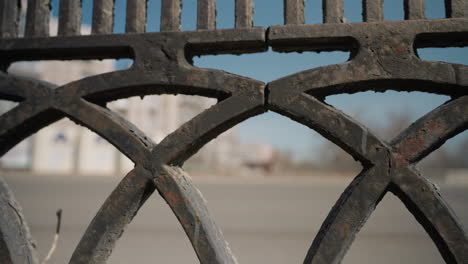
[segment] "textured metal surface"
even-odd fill
[[[343,0],[323,0],[323,23],[343,23],[344,21],[344,17]]]
[[[420,175],[414,165],[442,145],[445,141],[468,129],[468,67],[449,63],[421,61],[414,49],[425,47],[467,46],[468,42],[468,22],[465,11],[454,10],[462,5],[460,1],[447,1],[447,19],[425,20],[423,0],[409,0],[405,2],[406,21],[383,22],[382,1],[364,1],[364,21],[373,23],[344,23],[342,0],[324,0],[324,24],[304,25],[303,0],[285,1],[285,25],[263,28],[253,27],[253,4],[251,0],[236,0],[235,29],[215,30],[215,1],[199,0],[197,31],[180,32],[181,1],[162,1],[161,33],[144,33],[146,1],[128,1],[127,9],[127,34],[112,34],[113,0],[95,0],[93,15],[93,36],[63,36],[48,38],[35,33],[19,39],[13,35],[2,35],[0,42],[0,64],[4,65],[23,60],[54,60],[132,58],[135,64],[129,69],[89,77],[60,86],[0,72],[0,99],[19,102],[18,106],[0,116],[0,155],[40,129],[62,118],[66,117],[102,136],[136,164],[110,195],[91,222],[71,258],[70,263],[105,263],[117,241],[142,205],[155,190],[166,200],[187,234],[201,263],[237,263],[220,231],[210,216],[203,198],[180,166],[207,143],[228,129],[250,117],[272,110],[310,127],[342,148],[362,164],[364,169],[351,183],[331,210],[307,253],[304,263],[339,263],[359,231],[385,194],[389,191],[397,195],[428,233],[447,263],[465,263],[468,258],[468,236],[454,214],[433,185]],[[370,90],[420,91],[452,96],[452,100],[420,118],[392,141],[386,142],[369,131],[365,126],[324,102],[325,96]],[[197,68],[190,63],[193,56],[208,54],[237,54],[266,51],[269,46],[279,52],[344,50],[352,53],[348,62],[304,71],[265,84],[259,81],[217,70]],[[106,103],[117,99],[151,94],[184,94],[218,98],[218,103],[190,120],[157,144],[132,124],[107,108]],[[18,215],[2,214],[3,219],[0,225],[0,260],[9,263],[25,263],[11,257],[12,252],[27,248],[23,256],[35,256],[24,221],[17,221]],[[42,7],[30,10],[32,18],[42,22],[48,20]],[[9,192],[2,198],[0,208],[4,208],[13,198]],[[3,239],[11,233],[18,237],[13,239]],[[2,32],[10,31],[1,23]],[[67,19],[59,23],[68,24]],[[6,228],[12,222],[14,227]]]
[[[235,27],[238,28],[252,27],[253,25],[254,8],[253,4],[253,0],[235,0]]]
[[[284,24],[303,24],[305,23],[304,10],[304,0],[284,0]]]
[[[146,31],[146,27],[147,5],[148,0],[127,0],[126,23],[126,33],[142,33]]]
[[[80,35],[82,13],[81,6],[81,1],[76,1],[66,0],[60,2],[59,9],[59,20],[58,35],[68,36],[75,35]]]
[[[5,38],[13,38],[18,36],[18,29],[20,16],[21,0],[14,1],[0,1],[0,37]]]
[[[182,0],[162,0],[161,3],[161,15],[160,30],[163,31],[180,31],[181,29],[181,20],[182,4]]]
[[[114,0],[94,0],[93,3],[92,29],[92,34],[108,34],[112,33],[113,29],[114,11]]]
[[[203,29],[207,29],[211,30],[216,29],[216,14],[217,16],[216,7],[216,1],[214,0],[200,0],[198,1],[197,10],[197,29],[201,30]]]
[[[51,8],[50,4],[50,0],[28,0],[25,32],[25,37],[45,37],[49,36],[49,26],[50,16],[49,18]]]
[[[383,21],[384,17],[384,11],[383,0],[363,0],[363,21],[366,22],[374,22]]]

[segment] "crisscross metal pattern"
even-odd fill
[[[18,28],[20,1],[4,1],[0,3],[0,65],[5,71],[12,62],[23,60],[134,58],[134,64],[130,69],[93,76],[58,87],[54,85],[4,73],[0,73],[0,99],[19,102],[18,106],[0,116],[0,155],[40,129],[64,117],[88,128],[106,139],[136,164],[111,194],[94,217],[71,258],[70,263],[105,263],[119,237],[149,196],[157,190],[170,206],[188,236],[201,263],[237,263],[220,230],[210,216],[203,198],[180,166],[213,138],[246,119],[272,109],[315,130],[339,146],[363,164],[364,169],[345,190],[322,225],[306,256],[304,263],[339,263],[359,231],[384,195],[389,191],[397,195],[429,234],[447,263],[468,263],[468,236],[435,187],[420,175],[414,165],[449,139],[468,128],[468,68],[462,65],[421,61],[415,52],[416,48],[431,47],[463,46],[468,44],[468,23],[465,0],[446,0],[447,19],[424,20],[424,0],[405,0],[405,21],[383,22],[383,1],[363,1],[364,23],[345,24],[342,0],[324,0],[324,25],[304,25],[304,0],[285,0],[285,25],[263,28],[253,27],[253,0],[236,0],[235,29],[216,30],[216,4],[214,0],[199,0],[197,31],[180,32],[181,0],[162,0],[161,33],[144,33],[146,21],[146,0],[128,0],[126,34],[112,34],[113,16],[113,0],[94,0],[92,36],[79,36],[81,6],[72,1],[60,7],[59,37],[48,37],[49,4],[48,0],[29,0],[25,37],[18,37]],[[324,102],[325,96],[371,90],[380,91],[419,91],[449,95],[453,99],[420,118],[390,143],[385,142],[360,123]],[[346,50],[353,54],[348,62],[304,71],[266,84],[262,82],[220,71],[197,68],[190,63],[194,55],[232,53],[237,54],[265,51],[269,45],[276,51],[312,51]],[[190,120],[157,144],[125,119],[106,108],[106,103],[117,99],[151,94],[185,94],[218,98],[218,103]],[[37,257],[19,207],[3,181],[0,187],[0,260],[5,263],[37,263]]]

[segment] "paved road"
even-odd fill
[[[195,181],[207,200],[211,212],[222,229],[240,263],[261,263],[278,264],[301,263],[309,246],[321,223],[345,186],[344,181],[302,180],[205,180]],[[57,208],[63,208],[64,212],[62,237],[52,263],[67,263],[73,249],[78,242],[87,225],[106,197],[117,184],[118,178],[63,178],[56,177],[6,176],[7,180],[22,205],[42,256],[47,252],[53,235],[55,223],[55,212]],[[365,263],[404,263],[413,264],[418,263],[433,264],[444,263],[435,247],[424,231],[393,195],[388,194],[374,213],[367,224],[359,234],[344,260],[344,264]],[[162,199],[155,194],[144,206],[117,245],[108,264],[142,263],[198,263],[195,254],[178,223]],[[450,203],[464,224],[468,227],[468,213],[465,206],[468,201],[468,186],[441,186],[442,193]]]

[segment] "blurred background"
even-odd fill
[[[310,129],[276,113],[268,112],[237,125],[208,144],[183,165],[207,199],[209,209],[222,229],[240,263],[301,263],[320,225],[343,190],[362,168],[351,156]],[[55,228],[55,210],[64,208],[63,230],[57,251],[51,263],[66,263],[88,224],[102,203],[119,181],[135,165],[103,138],[65,118],[43,129],[18,145],[0,159],[0,171],[5,177],[22,205],[41,254],[47,253]],[[428,236],[397,198],[388,193],[356,239],[342,263],[444,263]],[[156,194],[147,202],[118,243],[109,263],[197,263],[197,259],[182,229],[162,199]],[[365,92],[326,97],[326,102],[363,123],[376,134],[389,141],[418,118],[447,101],[450,97],[417,92],[398,92],[388,91],[383,93]],[[306,69],[348,61],[348,52],[329,52],[277,53],[270,50],[263,53],[240,55],[197,56],[193,62],[198,67],[218,69],[268,82]],[[217,103],[214,99],[181,95],[134,97],[109,103],[108,107],[133,123],[157,142],[199,113]],[[468,135],[466,131],[451,139],[417,165],[426,177],[437,185],[464,225],[468,226],[468,213],[464,209],[468,200]],[[10,73],[39,79],[60,85],[88,76],[129,68],[133,62],[129,59],[109,60],[95,61],[40,61],[15,63],[8,69]],[[255,0],[254,25],[266,27],[283,23],[283,0]],[[417,50],[421,59],[462,64],[468,64],[468,48],[426,48]],[[217,0],[217,28],[234,28],[234,0]],[[196,0],[183,0],[182,30],[196,30]],[[348,23],[362,22],[362,0],[344,0],[345,16]],[[322,23],[322,0],[306,0],[306,24]],[[148,0],[148,32],[157,32],[159,28],[160,0]],[[403,0],[385,1],[385,20],[403,20]],[[426,16],[431,19],[445,18],[444,0],[426,0]],[[124,33],[126,0],[116,0],[114,33]],[[90,34],[92,0],[83,0],[83,16],[82,35]],[[52,0],[51,34],[56,34],[59,0]],[[16,106],[14,102],[0,101],[0,115]]]

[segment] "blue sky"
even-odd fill
[[[219,69],[268,82],[296,72],[325,65],[343,62],[348,59],[349,54],[344,52],[315,53],[311,52],[283,54],[271,51],[238,56],[230,55],[206,56],[194,59],[194,64],[200,67]],[[347,113],[372,128],[377,128],[385,125],[391,115],[406,112],[414,120],[446,101],[449,97],[415,92],[411,93],[390,91],[385,93],[364,92],[351,95],[344,95],[332,96],[326,99],[327,103],[331,104]],[[262,142],[270,144],[282,150],[293,153],[297,157],[310,157],[314,159],[319,156],[318,151],[325,140],[309,129],[277,114],[267,113],[248,120],[240,125],[240,137],[245,142]],[[283,0],[254,0],[255,10],[254,25],[266,27],[283,23]],[[419,50],[419,54],[422,59],[468,64],[468,48],[449,48],[447,49],[427,49]],[[233,28],[234,22],[234,0],[217,0],[218,13],[217,22],[217,28]],[[182,30],[194,30],[196,26],[196,0],[183,0]],[[306,0],[306,24],[322,23],[322,0]],[[160,0],[149,0],[148,9],[148,23],[147,32],[159,32],[160,6]],[[348,22],[362,22],[361,0],[344,0],[345,16]],[[385,5],[385,20],[402,20],[404,15],[403,10],[403,0],[386,0]],[[445,14],[444,0],[426,0],[426,17],[431,18],[443,18]],[[116,0],[116,14],[114,32],[119,33],[124,32],[126,0]],[[92,0],[83,0],[83,23],[90,24],[91,20]],[[448,143],[451,148],[456,148],[457,143],[462,137],[467,138],[467,132]],[[120,61],[117,66],[124,67],[129,61]],[[52,0],[53,6],[57,7],[58,0]],[[57,15],[56,7],[53,15]]]

